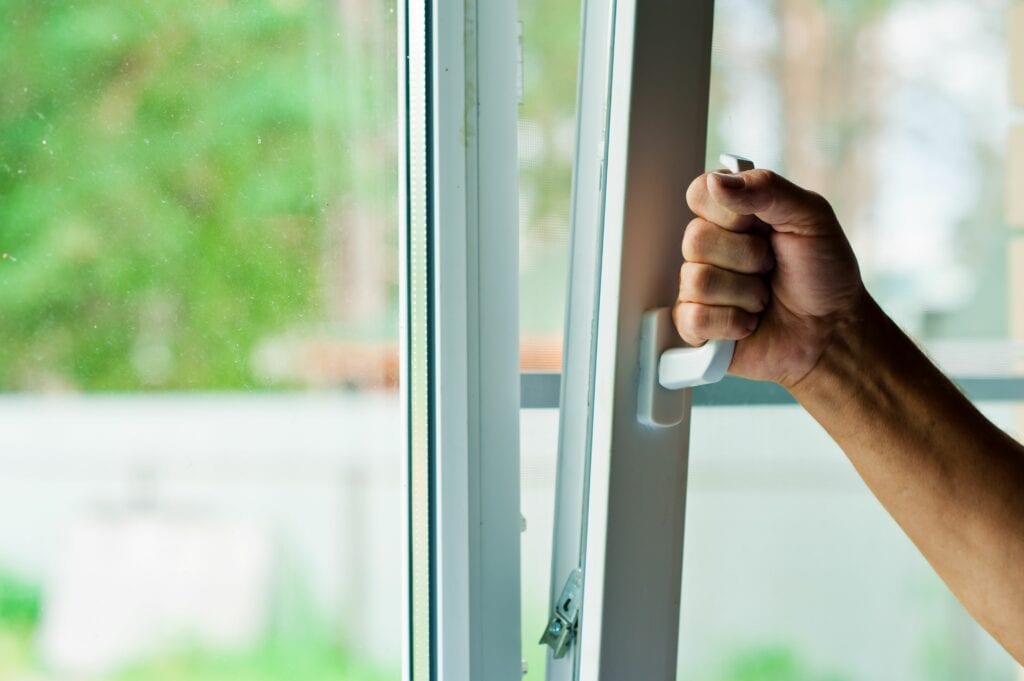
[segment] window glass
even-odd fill
[[[538,643],[550,615],[549,592],[553,536],[555,480],[557,468],[558,429],[559,415],[556,409],[525,409],[520,412],[521,474],[521,511],[526,522],[526,530],[522,533],[521,556],[523,658],[527,665],[527,679],[544,679],[547,648]]]
[[[0,306],[0,558],[0,678],[182,679],[398,679],[401,633],[400,442],[397,385],[397,160],[395,3],[391,0],[89,3],[0,1]]]
[[[519,0],[518,6],[521,23],[522,89],[518,129],[519,163],[520,277],[520,310],[522,369],[529,371],[558,371],[561,367],[562,339],[567,281],[569,216],[571,204],[572,167],[576,140],[575,108],[579,54],[580,6],[579,0],[544,3],[537,0]]]
[[[717,0],[707,165],[714,168],[718,151],[741,153],[825,195],[833,204],[857,251],[868,287],[884,308],[952,374],[1009,377],[1019,365],[1024,295],[1016,251],[1023,252],[1017,191],[1015,136],[1021,101],[1010,96],[1021,64],[1010,61],[1011,47],[1021,44],[1019,8],[1006,0],[840,2],[836,0]],[[847,459],[805,412],[795,406],[697,408],[692,421],[679,664],[681,680],[732,680],[1016,679],[1018,672],[1010,657],[971,619],[860,480]],[[1020,437],[1024,422],[1019,404],[980,405],[1001,426]]]
[[[892,518],[886,513],[839,449],[805,411],[795,406],[697,408],[692,419],[682,592],[678,679],[684,681],[870,681],[886,678],[927,681],[960,681],[964,679],[1015,681],[1020,673],[1010,657],[963,609]],[[1002,404],[981,405],[986,414],[1002,427],[1021,436],[1020,406]]]
[[[738,151],[829,198],[856,249],[868,287],[889,313],[916,337],[929,340],[974,338],[1005,339],[1010,328],[1007,249],[1014,202],[1008,199],[1008,137],[1012,115],[1008,69],[1008,0],[969,0],[842,2],[838,0],[779,0],[770,4],[748,0],[723,0],[716,4],[708,165],[715,168],[719,151]]]
[[[560,371],[566,290],[568,279],[568,237],[576,127],[575,110],[581,3],[577,0],[553,2],[518,0],[522,54],[522,98],[519,110],[518,139],[519,150],[520,288],[521,366],[523,371]],[[523,657],[527,670],[525,678],[544,679],[547,649],[537,643],[548,619],[558,433],[558,411],[554,409],[528,409],[521,411],[521,509],[526,525],[521,547]]]

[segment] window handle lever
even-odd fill
[[[699,347],[677,347],[679,340],[671,316],[671,307],[651,309],[643,315],[640,340],[639,387],[637,406],[639,421],[651,427],[670,427],[681,422],[689,395],[682,389],[718,382],[725,376],[735,349],[735,340],[712,340]],[[745,157],[722,153],[720,160],[724,167],[734,172],[754,169],[754,163]]]
[[[735,350],[735,340],[714,340],[694,348],[675,348],[664,351],[658,362],[658,382],[664,389],[677,390],[718,382],[725,376]]]

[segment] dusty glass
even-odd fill
[[[396,31],[394,2],[275,0],[247,2],[57,3],[0,1],[0,298],[0,518],[0,589],[0,676],[7,678],[182,679],[397,679],[400,651],[400,441],[397,384],[397,210]]]

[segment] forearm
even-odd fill
[[[966,607],[1020,661],[1024,661],[1024,449],[983,417],[894,324],[866,294],[856,314],[837,328],[814,371],[790,389],[796,398],[836,440],[871,489]]]

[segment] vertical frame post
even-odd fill
[[[404,678],[415,680],[463,679],[512,680],[521,678],[520,591],[519,425],[516,86],[516,27],[514,2],[405,0],[402,19],[405,54],[403,74],[406,119],[403,128],[404,179],[403,318],[406,322],[403,378],[410,454],[407,469],[409,517],[408,643]]]
[[[470,1],[436,3],[434,31],[436,90],[433,97],[435,152],[437,324],[435,338],[439,377],[436,387],[438,438],[438,605],[439,679],[517,679],[521,678],[519,448],[517,114],[517,39],[514,2]]]
[[[671,304],[676,295],[682,230],[690,218],[684,194],[691,179],[703,171],[708,107],[713,1],[667,2],[660,0],[591,0],[587,3],[581,64],[580,125],[574,193],[573,250],[566,334],[566,364],[563,382],[558,492],[573,491],[573,495],[558,499],[552,588],[559,590],[574,559],[583,570],[583,599],[573,656],[549,663],[549,679],[675,679],[689,427],[689,394],[681,424],[668,428],[647,428],[637,421],[638,343],[644,311]],[[597,146],[582,136],[594,134],[593,111],[606,111],[605,138]],[[604,154],[587,152],[599,146]]]

